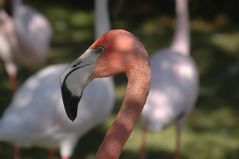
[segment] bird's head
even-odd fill
[[[63,101],[66,112],[68,116],[71,120],[75,119],[77,115],[77,108],[81,98],[84,89],[91,80],[95,78],[100,78],[114,75],[115,74],[126,72],[127,73],[129,69],[133,67],[131,61],[135,59],[135,55],[138,49],[142,49],[141,52],[140,57],[147,58],[147,52],[137,38],[130,33],[124,30],[118,29],[107,32],[98,39],[79,57],[72,63],[68,67],[63,74],[61,78],[61,88]]]

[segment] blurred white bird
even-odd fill
[[[189,36],[188,21],[188,13],[187,0],[176,0],[176,15],[177,13],[176,32],[173,41],[172,46],[166,49],[157,51],[150,59],[150,61],[152,72],[152,76],[151,87],[149,95],[141,116],[141,120],[144,128],[144,132],[142,138],[142,144],[141,159],[145,158],[145,150],[146,134],[148,130],[153,131],[157,131],[175,122],[176,124],[176,135],[175,158],[179,158],[180,128],[181,130],[182,123],[195,104],[197,98],[199,85],[198,72],[196,65],[194,61],[190,56],[189,52],[190,48]]]
[[[78,140],[82,136],[91,129],[105,120],[112,111],[114,103],[114,85],[111,78],[105,78],[93,80],[87,87],[85,92],[79,105],[78,116],[73,124],[66,116],[62,100],[59,80],[61,75],[66,68],[67,64],[51,65],[43,69],[31,77],[17,90],[11,103],[0,121],[0,141],[10,142],[19,146],[27,147],[32,146],[39,146],[49,148],[56,148],[60,147],[60,152],[62,159],[69,159]]]
[[[79,108],[80,106],[79,116],[74,123],[69,122],[64,111],[60,91],[59,79],[66,65],[62,64],[48,67],[44,69],[25,82],[25,84],[17,91],[12,103],[5,113],[0,125],[0,140],[12,143],[21,146],[40,146],[48,148],[59,147],[62,159],[69,159],[72,154],[72,152],[78,139],[92,128],[101,123],[105,118],[109,116],[113,108],[114,102],[114,83],[112,78],[107,78],[99,79],[95,81],[87,87],[87,91],[83,96]],[[100,35],[107,31],[110,27],[110,24],[108,16],[107,5],[107,0],[104,0],[103,3],[95,3],[96,13],[102,17],[106,17],[104,21],[99,21],[95,18],[95,25],[100,26],[99,22],[103,25],[100,30],[98,26],[95,29],[96,35]],[[19,158],[19,154],[15,154],[15,158]],[[53,156],[49,156],[49,157],[53,158]]]
[[[47,58],[50,40],[52,36],[52,30],[49,23],[45,17],[37,11],[30,7],[22,4],[21,0],[4,0],[4,10],[0,10],[0,57],[3,61],[5,63],[5,67],[10,79],[11,87],[13,93],[16,89],[17,85],[16,83],[17,67],[15,63],[18,63],[25,66],[29,68],[42,64]]]

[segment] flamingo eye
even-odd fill
[[[105,48],[103,46],[99,46],[95,51],[96,54],[102,54],[104,52]]]

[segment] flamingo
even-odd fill
[[[114,96],[114,83],[112,77],[101,79],[89,85],[88,92],[83,100],[82,105],[84,105],[81,111],[83,115],[80,116],[78,122],[75,124],[69,124],[65,118],[60,117],[62,110],[58,110],[55,106],[63,104],[59,98],[59,94],[52,95],[59,90],[57,83],[53,83],[59,73],[61,72],[65,65],[61,65],[57,65],[45,68],[37,74],[30,78],[21,88],[16,94],[9,108],[4,115],[0,125],[0,140],[13,143],[20,146],[39,146],[49,148],[55,148],[60,147],[60,153],[63,159],[69,159],[72,154],[74,148],[77,140],[88,131],[103,121],[109,115],[113,108]],[[107,9],[107,0],[104,0],[103,3],[95,3],[95,15],[97,15],[95,19],[95,31],[96,35],[100,35],[109,30],[110,26],[109,17]],[[47,96],[32,97],[27,103],[22,104],[23,109],[18,109],[20,103],[21,106],[20,97],[30,94],[35,94],[47,92],[46,85],[37,86],[31,89],[27,88],[33,83],[43,83],[42,82],[47,84],[53,93]],[[20,112],[24,111],[31,112],[36,112],[40,106],[41,108],[39,113],[48,115],[44,116],[33,116]],[[57,124],[57,128],[52,128],[51,130],[47,130],[41,123],[45,122],[45,121],[53,124]],[[15,146],[15,158],[20,158],[20,150]],[[49,158],[54,158],[54,153],[49,150]],[[12,116],[20,122],[18,124],[11,120]],[[16,132],[8,136],[8,131],[13,131]],[[105,112],[98,110],[98,105],[102,105],[101,109]],[[45,107],[40,104],[39,101],[44,101]],[[98,21],[99,16],[105,20],[102,21]],[[57,76],[53,77],[48,73],[45,72],[49,72]],[[104,97],[107,96],[107,99],[102,99],[101,92]],[[29,134],[33,134],[28,138],[25,137]],[[43,78],[38,79],[39,75]],[[70,130],[64,130],[69,127]],[[84,126],[86,122],[88,126]],[[54,109],[56,112],[52,113]],[[25,116],[23,118],[19,115]],[[101,91],[95,91],[96,89]],[[86,105],[90,105],[87,108]],[[38,130],[38,132],[34,131]]]
[[[176,139],[174,159],[179,159],[180,135],[180,131],[185,119],[192,109],[195,104],[197,98],[199,85],[198,72],[195,62],[189,54],[190,45],[189,40],[188,15],[187,0],[176,0],[176,6],[177,20],[176,33],[172,44],[170,48],[157,51],[150,59],[150,61],[152,72],[152,78],[149,95],[145,106],[142,112],[141,119],[143,127],[142,145],[141,152],[141,159],[145,159],[145,149],[146,135],[148,131],[158,131],[168,126],[173,123],[176,123]]]
[[[52,36],[52,30],[49,23],[45,17],[37,11],[30,7],[22,4],[21,0],[4,0],[4,10],[0,10],[0,23],[1,21],[0,30],[0,57],[3,61],[10,80],[10,84],[12,92],[16,91],[17,86],[17,82],[16,78],[17,74],[17,68],[16,63],[21,64],[30,68],[37,66],[41,64],[46,60],[48,52],[50,40]]]
[[[74,123],[70,122],[65,113],[61,95],[60,84],[59,80],[61,75],[66,68],[68,64],[58,64],[49,66],[41,70],[29,78],[16,92],[10,105],[0,121],[0,141],[9,142],[21,147],[37,146],[51,149],[56,148],[60,148],[60,154],[62,159],[70,159],[78,139],[90,130],[98,125],[106,119],[112,112],[114,100],[114,84],[111,78],[104,78],[95,80],[87,86],[86,91],[83,96],[80,104],[79,115]]]
[[[65,117],[61,117],[63,109],[59,109],[59,106],[63,108],[61,100],[58,92],[60,87],[56,82],[60,73],[61,73],[66,65],[62,64],[58,65],[49,66],[30,78],[25,83],[16,94],[11,104],[4,115],[0,123],[0,140],[13,143],[19,146],[37,146],[49,148],[56,148],[60,147],[60,152],[62,159],[69,159],[73,152],[77,140],[92,128],[104,121],[105,118],[109,115],[113,108],[114,96],[114,83],[112,77],[101,79],[89,85],[88,92],[81,103],[83,108],[81,109],[82,114],[74,125],[68,122]],[[107,20],[109,15],[107,11],[104,11],[107,0],[105,4],[100,6],[98,2],[95,6],[97,15],[102,15]],[[95,31],[97,35],[102,34],[109,29],[110,24],[108,21],[107,25],[103,24],[102,28],[95,27]],[[20,100],[23,96],[27,96],[30,94],[36,94],[27,102],[22,104]],[[39,116],[33,116],[22,112],[35,112],[39,110]],[[20,152],[17,148],[15,151],[15,158],[20,158]],[[49,150],[49,158],[54,158],[54,153]],[[31,88],[32,82],[34,86],[37,83],[44,83],[44,84]],[[96,18],[95,23],[98,27],[101,21],[97,21]],[[41,125],[45,122],[49,123],[48,127],[43,125]],[[19,122],[12,120],[12,117],[16,118]],[[44,101],[44,107],[39,101]],[[25,108],[18,109],[19,105]],[[101,109],[99,111],[99,105],[102,105]],[[51,91],[45,90],[49,87]],[[101,92],[104,96],[99,95]],[[99,92],[94,90],[102,90]],[[103,98],[107,95],[107,99]],[[91,101],[93,97],[94,101]],[[88,126],[85,126],[86,122]],[[11,133],[12,130],[15,133]],[[69,128],[69,130],[65,129]]]
[[[128,81],[126,93],[121,108],[116,117],[116,118],[111,126],[108,130],[101,144],[98,149],[96,156],[96,159],[118,159],[125,143],[133,130],[142,110],[149,92],[151,73],[148,59],[148,55],[142,43],[130,32],[121,29],[117,29],[106,32],[99,38],[79,57],[71,64],[68,67],[62,75],[61,80],[61,88],[63,101],[67,115],[68,115],[69,119],[74,120],[77,116],[77,109],[78,104],[82,98],[83,91],[90,81],[96,78],[100,78],[122,73],[126,74]]]

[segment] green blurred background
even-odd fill
[[[186,125],[183,130],[181,159],[239,159],[239,52],[239,0],[190,0],[189,6],[190,10],[191,48],[191,52],[198,66],[200,73],[200,92],[198,100],[194,110],[189,117]],[[54,36],[52,40],[49,57],[45,64],[33,70],[19,67],[19,73],[18,78],[20,83],[24,82],[28,77],[41,68],[50,64],[70,62],[81,54],[94,40],[94,23],[93,10],[94,4],[93,0],[82,1],[72,0],[71,1],[61,0],[44,1],[40,0],[24,0],[25,3],[37,9],[49,19],[54,31]],[[140,38],[150,55],[151,54],[161,48],[168,47],[171,43],[174,31],[175,21],[174,0],[125,0],[124,5],[118,16],[112,20],[112,28],[122,28],[130,31]],[[93,159],[98,146],[106,130],[114,118],[124,96],[126,80],[125,75],[119,75],[114,78],[116,83],[116,92],[117,98],[115,110],[111,117],[106,121],[83,137],[78,143],[72,159]],[[162,131],[155,133],[150,133],[147,143],[148,158],[153,159],[163,158],[164,159],[172,158],[174,147],[174,140],[175,132],[173,126]],[[140,125],[139,123],[124,148],[121,159],[134,159],[139,158],[140,142]],[[0,69],[0,109],[1,115],[11,100],[11,94],[8,81],[8,77],[1,62]],[[39,148],[23,149],[21,159],[43,159],[47,158],[47,150]],[[12,158],[12,145],[0,142],[0,159],[8,159]],[[56,152],[59,158],[58,150]]]

